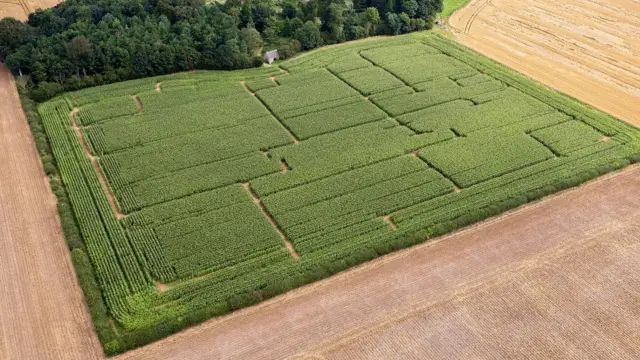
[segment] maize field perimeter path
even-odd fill
[[[298,360],[345,359],[420,359],[495,358],[575,359],[594,358],[640,359],[640,230],[640,166],[636,166],[479,224],[455,234],[384,257],[348,271],[222,318],[211,320],[155,343],[119,356],[117,360],[283,359]]]
[[[0,62],[0,359],[7,360],[73,359],[86,360],[102,358],[102,350],[92,328],[90,317],[83,302],[83,297],[77,282],[67,245],[63,235],[56,207],[56,199],[51,191],[16,91],[13,77],[7,68]]]

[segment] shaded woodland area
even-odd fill
[[[231,70],[261,66],[261,51],[277,48],[283,58],[288,58],[300,51],[381,34],[395,35],[430,28],[436,15],[442,8],[442,0],[322,0],[299,1],[249,0],[245,1],[233,0],[222,3],[206,3],[200,0],[67,0],[53,8],[38,11],[30,15],[26,24],[11,18],[0,19],[0,56],[16,75],[27,75],[32,98],[43,101],[64,91],[132,79],[195,69]]]

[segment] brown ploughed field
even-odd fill
[[[0,0],[0,18],[12,17],[22,21],[27,20],[29,14],[34,12],[38,9],[45,9],[56,5],[62,1],[56,0]]]
[[[84,360],[100,358],[102,351],[91,326],[91,322],[71,263],[70,254],[62,232],[56,207],[56,200],[48,184],[16,91],[13,78],[6,67],[0,63],[0,359],[6,360],[73,359]]]
[[[449,23],[457,40],[483,54],[549,86],[566,93],[632,124],[640,127],[640,2],[633,0],[567,0],[563,1],[547,0],[472,0],[468,5],[454,13],[449,19]]]
[[[512,212],[445,238],[390,255],[339,275],[220,319],[212,320],[158,342],[122,355],[119,359],[407,359],[534,358],[538,359],[601,358],[640,359],[640,248],[640,166],[630,169]]]

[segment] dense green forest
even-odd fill
[[[66,0],[54,8],[38,11],[30,15],[26,24],[9,17],[0,21],[0,57],[16,75],[29,75],[32,97],[40,102],[63,91],[125,80],[196,69],[210,69],[227,70],[253,67],[262,65],[261,52],[265,49],[277,48],[283,58],[291,57],[299,51],[380,34],[393,35],[430,28],[435,16],[442,8],[442,0],[283,0],[232,0],[221,3],[206,3],[202,0]]]

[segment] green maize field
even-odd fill
[[[114,354],[154,341],[184,328],[274,296],[393,251],[414,245],[636,162],[640,157],[640,130],[535,83],[442,37],[420,33],[344,44],[308,53],[272,66],[232,72],[193,72],[125,82],[69,93],[40,105],[39,111],[75,215],[106,311],[93,311],[93,319],[107,354]]]

